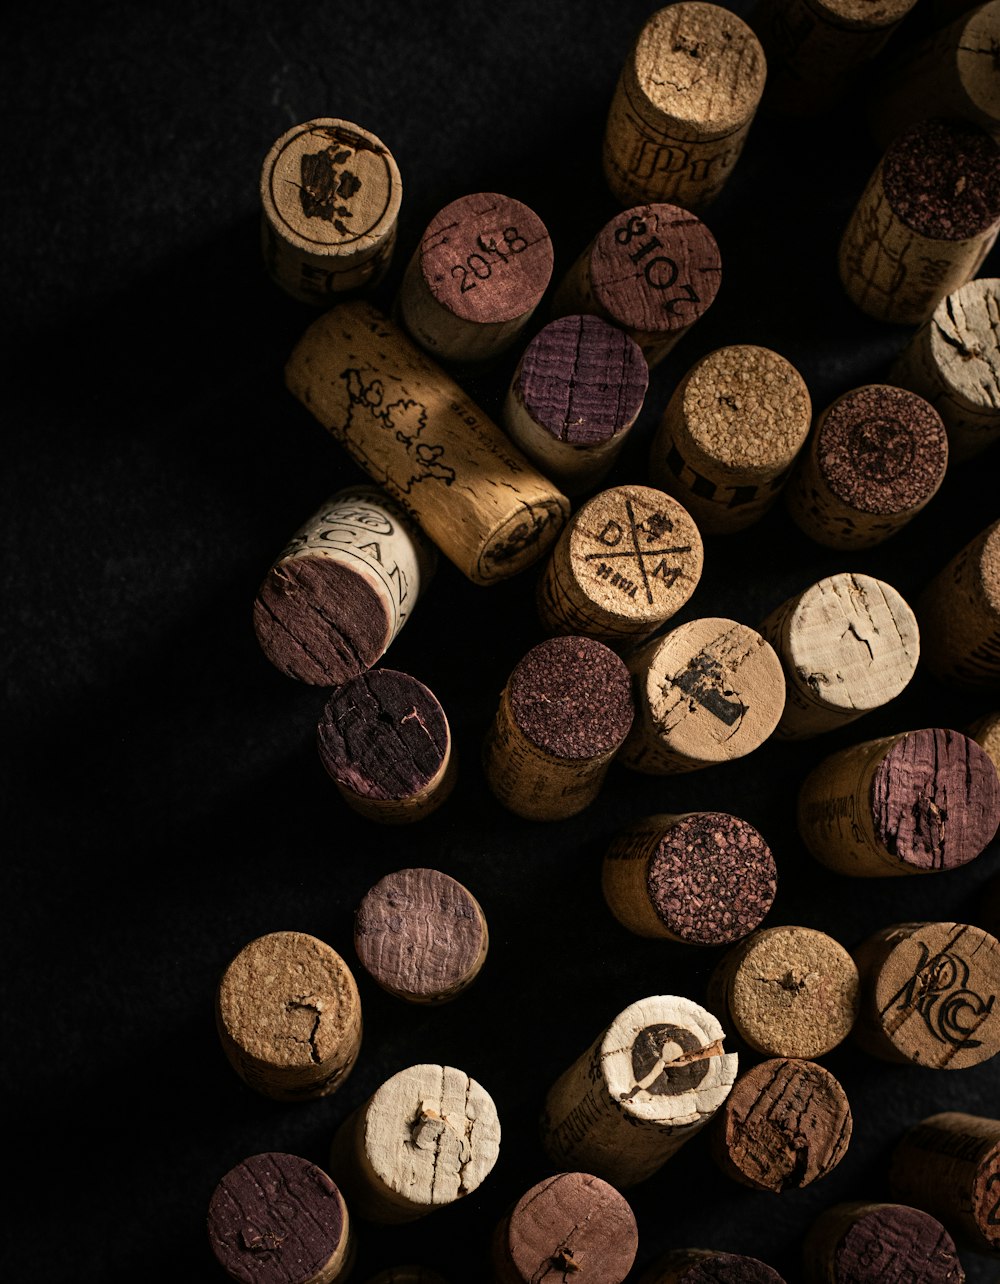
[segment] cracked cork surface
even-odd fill
[[[852,1203],[839,1204],[825,1211],[810,1228],[803,1245],[806,1284],[868,1284],[875,1279],[881,1284],[909,1284],[917,1279],[922,1284],[962,1284],[965,1276],[953,1239],[941,1223],[920,1209],[897,1203]]]
[[[638,1284],[784,1284],[783,1278],[772,1268],[758,1259],[744,1255],[704,1249],[676,1249],[663,1254],[639,1279]]]
[[[1000,145],[982,128],[970,122],[947,119],[927,119],[904,130],[887,148],[882,164],[882,186],[894,213],[909,229],[930,240],[961,241],[981,235],[1000,221]]]

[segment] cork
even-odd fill
[[[1000,941],[975,926],[946,922],[894,924],[873,935],[853,952],[861,977],[861,1006],[852,1036],[865,1051],[884,1060],[915,1064],[932,1069],[956,1070],[983,1063],[1000,1051]]]
[[[841,240],[838,261],[841,281],[849,297],[862,311],[878,320],[903,325],[920,325],[932,315],[939,301],[974,277],[995,241],[1000,224],[1000,144],[978,126],[962,121],[933,118],[914,124],[893,138],[851,215]]]
[[[636,205],[611,218],[568,270],[558,287],[550,306],[554,319],[570,314],[595,314],[627,333],[640,346],[650,370],[656,366],[712,305],[721,283],[722,263],[718,245],[709,228],[690,210],[666,202]]]
[[[999,518],[972,539],[925,587],[916,601],[921,630],[923,662],[926,668],[939,681],[969,690],[1000,691],[1000,522]]]
[[[602,870],[602,890],[609,908],[621,925],[638,935],[706,946],[728,945],[750,934],[771,909],[778,884],[774,857],[762,835],[749,823],[728,813],[707,811],[676,815],[656,813],[618,833],[605,853]]]
[[[718,1014],[724,1026],[753,1051],[767,1057],[816,1059],[835,1049],[849,1034],[857,1017],[859,1001],[859,979],[857,967],[848,951],[828,934],[809,928],[784,925],[755,931],[723,956],[713,971],[707,987],[707,1006]]]
[[[638,1284],[786,1284],[778,1272],[758,1259],[741,1254],[694,1248],[672,1249],[657,1258],[654,1262],[639,1278]]]
[[[905,1132],[895,1146],[890,1163],[889,1184],[894,1195],[941,1219],[962,1245],[980,1253],[1000,1254],[1000,1221],[997,1214],[1000,1195],[1000,1120],[958,1112],[946,1112],[927,1117]]]
[[[751,1188],[776,1193],[803,1188],[829,1175],[845,1156],[852,1132],[852,1118],[847,1096],[837,1079],[818,1062],[784,1057],[767,1059],[739,1076],[708,1134],[713,1159],[727,1176]]]
[[[399,317],[413,341],[441,362],[480,364],[493,360],[517,341],[542,298],[552,275],[553,249],[549,233],[539,216],[523,202],[499,193],[481,192],[462,196],[441,208],[426,228],[404,274],[397,301]]]
[[[945,728],[924,728],[859,743],[828,756],[811,771],[799,789],[797,814],[800,836],[813,857],[837,872],[858,878],[930,874],[957,869],[977,858],[988,845],[1000,823],[1000,781],[991,758],[970,736]]]
[[[419,1266],[404,1265],[379,1272],[376,1276],[371,1277],[367,1284],[448,1284],[447,1280],[435,1271]]]
[[[861,573],[841,573],[819,580],[775,609],[758,627],[781,659],[786,685],[786,702],[775,736],[786,740],[806,738],[841,727],[892,700],[904,690],[914,674],[920,652],[920,635],[913,610],[894,587],[883,581]]]
[[[785,696],[781,664],[769,643],[750,627],[726,618],[708,617],[692,620],[649,642],[629,656],[628,665],[634,677],[637,709],[634,725],[619,754],[619,761],[630,769],[653,775],[665,775],[698,770],[739,758],[758,748],[772,734],[781,717]]]
[[[269,569],[254,601],[253,622],[258,642],[269,661],[289,676],[314,685],[336,686],[371,668],[384,654],[406,622],[437,567],[437,551],[399,505],[377,487],[358,486],[339,490],[296,532]]]
[[[845,392],[820,414],[809,444],[785,491],[788,512],[801,531],[819,544],[835,549],[863,549],[876,546],[899,531],[929,503],[943,482],[948,461],[948,438],[940,415],[923,397],[901,388],[885,385],[866,385]]]
[[[456,997],[472,983],[485,961],[488,948],[488,928],[479,902],[459,881],[436,869],[411,868],[394,871],[375,883],[362,898],[355,915],[354,944],[361,964],[377,984],[393,995],[414,1003],[439,1003]]]
[[[948,436],[950,461],[961,462],[977,455],[1000,438],[1000,278],[976,278],[946,296],[897,357],[889,372],[889,381],[923,396],[940,414]]]
[[[567,315],[546,323],[525,347],[509,384],[501,418],[508,435],[525,454],[570,497],[595,489],[613,466],[642,408],[649,381],[649,368],[638,344],[617,327],[595,315]]]
[[[665,201],[696,209],[705,207],[718,197],[737,162],[764,89],[767,65],[761,45],[751,28],[730,10],[704,2],[673,3],[654,12],[642,27],[622,67],[609,110],[603,144],[603,169],[610,191],[622,206]]]
[[[580,1169],[597,1175],[621,1190],[649,1178],[686,1142],[701,1129],[726,1099],[737,1073],[737,1055],[723,1050],[723,1030],[714,1016],[691,1000],[680,996],[649,996],[624,1009],[577,1060],[555,1082],[547,1094],[541,1121],[542,1142],[551,1163],[559,1169]]]
[[[686,509],[664,492],[646,486],[624,485],[601,491],[575,511],[550,555],[538,583],[537,606],[542,628],[550,634],[584,634],[611,646],[631,647],[645,640],[689,601],[699,582],[705,553],[699,529]]]
[[[347,1206],[334,1181],[318,1166],[296,1155],[269,1151],[242,1160],[221,1179],[211,1197],[208,1214],[208,1237],[215,1259],[230,1278],[246,1284],[332,1284],[346,1279],[353,1265],[354,1246]]]
[[[388,148],[375,134],[357,124],[334,118],[317,118],[291,127],[274,142],[263,163],[260,182],[262,213],[262,251],[267,273],[280,288],[302,303],[324,308],[345,294],[376,286],[388,270],[394,249],[402,191],[400,172]]]
[[[499,1155],[500,1125],[493,1100],[485,1088],[461,1070],[449,1066],[417,1064],[395,1074],[341,1124],[332,1143],[330,1169],[357,1217],[382,1224],[406,1223],[441,1209],[474,1192],[491,1172]]]
[[[639,1246],[636,1219],[628,1202],[615,1188],[599,1178],[585,1172],[562,1172],[538,1182],[517,1201],[509,1213],[497,1225],[493,1239],[493,1277],[497,1284],[535,1284],[549,1276],[552,1280],[571,1278],[575,1284],[621,1284],[632,1267]]]
[[[426,818],[447,800],[455,784],[456,770],[448,721],[440,702],[425,685],[409,674],[378,667],[334,689],[317,723],[317,748],[321,762],[346,804],[367,819],[386,824],[410,823]]]
[[[631,726],[634,710],[628,671],[620,658],[602,643],[579,635],[548,639],[529,650],[516,665],[500,697],[499,706],[483,746],[483,765],[488,785],[497,799],[513,813],[530,820],[558,820],[577,814],[597,798],[609,766]]]
[[[987,714],[976,720],[967,730],[967,734],[979,744],[984,749],[1000,773],[1000,710]]]
[[[651,445],[649,478],[687,506],[704,534],[718,534],[742,530],[759,520],[777,499],[794,461],[806,441],[811,423],[811,401],[805,382],[794,366],[778,353],[755,345],[730,345],[708,353],[691,367],[672,394]]]
[[[410,341],[400,329],[365,301],[357,300],[339,304],[310,325],[294,348],[284,369],[287,387],[375,481],[384,486],[452,562],[475,583],[487,585],[516,574],[542,556],[558,535],[570,508],[567,498],[543,477],[447,374]]]
[[[298,931],[276,931],[252,940],[230,961],[221,977],[216,996],[216,1023],[223,1050],[237,1074],[253,1089],[280,1102],[325,1097],[339,1088],[353,1067],[360,1049],[362,1022],[360,999],[352,972],[341,956],[322,940]]]
[[[965,1276],[954,1242],[940,1221],[919,1209],[899,1203],[853,1201],[837,1204],[825,1210],[812,1224],[803,1242],[804,1284],[860,1284],[877,1280],[886,1284],[906,1284],[915,1280],[925,1284],[963,1284]]]

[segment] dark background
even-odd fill
[[[257,180],[266,149],[287,127],[316,116],[338,116],[372,129],[395,153],[405,184],[396,259],[374,301],[388,307],[420,232],[443,204],[472,190],[501,190],[532,205],[553,234],[556,280],[615,209],[599,169],[602,127],[618,71],[653,3],[565,3],[123,4],[21,6],[3,50],[5,457],[4,601],[8,750],[3,998],[7,1029],[4,1082],[8,1236],[0,1253],[4,1278],[52,1281],[221,1280],[204,1232],[211,1189],[238,1160],[262,1150],[288,1149],[323,1165],[335,1126],[393,1072],[428,1059],[461,1066],[494,1095],[504,1130],[500,1161],[486,1184],[460,1204],[402,1229],[359,1225],[358,1280],[407,1259],[439,1268],[455,1283],[485,1279],[488,1236],[509,1203],[549,1172],[535,1126],[546,1088],[624,1006],[647,993],[674,992],[699,1000],[719,952],[634,939],[607,912],[598,887],[601,855],[618,829],[649,812],[724,809],[752,821],[773,845],[780,891],[767,921],[823,928],[850,948],[885,924],[929,917],[977,922],[984,886],[1000,872],[998,843],[967,868],[926,879],[854,881],[828,873],[808,856],[794,830],[794,798],[803,776],[823,755],[860,739],[919,726],[965,727],[992,703],[939,685],[922,669],[895,703],[840,731],[800,745],[768,744],[745,760],[672,780],[611,769],[600,800],[574,820],[548,825],[519,820],[492,799],[479,766],[479,747],[510,669],[541,636],[532,603],[535,570],[492,588],[474,588],[447,561],[385,661],[429,684],[450,716],[461,772],[455,795],[437,814],[410,828],[379,827],[350,813],[319,765],[313,737],[325,692],[286,679],[262,657],[249,621],[256,586],[290,534],[334,491],[362,476],[342,450],[283,388],[282,363],[314,314],[269,283],[259,254]],[[673,387],[695,358],[725,343],[769,345],[800,368],[818,410],[843,390],[881,378],[912,331],[866,319],[843,295],[835,271],[837,239],[879,154],[865,116],[879,64],[836,110],[810,123],[758,117],[728,189],[704,217],[720,243],[725,277],[715,306],[653,374],[643,414],[610,481],[644,481],[648,442]],[[847,1045],[823,1059],[849,1092],[856,1134],[843,1164],[821,1184],[778,1197],[746,1191],[717,1172],[702,1133],[630,1197],[639,1222],[638,1271],[667,1246],[700,1245],[754,1254],[797,1279],[803,1235],[819,1212],[840,1199],[885,1197],[888,1153],[904,1127],[941,1108],[997,1114],[998,1063],[952,1073],[880,1064]],[[213,991],[223,966],[253,936],[285,928],[315,933],[343,954],[358,976],[366,1026],[361,1058],[343,1089],[325,1101],[283,1106],[252,1093],[225,1062],[212,1023]],[[751,623],[824,574],[856,569],[885,578],[909,598],[999,511],[997,447],[951,470],[938,496],[902,534],[864,554],[831,553],[801,537],[780,506],[745,536],[706,539],[704,580],[677,621],[717,613]],[[390,869],[428,864],[460,878],[484,905],[493,944],[480,980],[456,1003],[431,1011],[390,999],[362,973],[352,949],[352,912],[367,888]],[[521,344],[490,375],[465,383],[471,396],[496,417]],[[934,19],[923,0],[892,43],[912,42]],[[996,1279],[995,1262],[964,1254],[970,1280]]]

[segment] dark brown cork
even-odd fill
[[[758,1259],[739,1254],[700,1249],[679,1249],[669,1251],[661,1257],[640,1277],[639,1284],[786,1284],[778,1272]]]
[[[916,1279],[922,1284],[961,1284],[964,1275],[953,1240],[941,1223],[928,1214],[904,1205],[882,1204],[858,1217],[839,1241],[833,1255],[833,1277],[837,1284],[869,1284],[876,1280],[881,1284],[909,1284]]]
[[[882,166],[882,183],[887,199],[898,218],[911,230],[929,239],[957,241],[981,235],[1000,218],[1000,146],[985,130],[973,124],[957,120],[931,119],[917,123],[900,133],[886,151]]]

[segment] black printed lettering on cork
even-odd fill
[[[833,1253],[833,1279],[836,1284],[868,1284],[875,1279],[884,1284],[906,1284],[917,1279],[922,1284],[961,1284],[964,1275],[954,1242],[940,1222],[919,1209],[897,1204],[881,1204],[860,1215],[840,1239]]]
[[[890,205],[899,219],[913,231],[929,239],[956,241],[973,238],[987,231],[1000,217],[1000,146],[985,130],[971,123],[948,119],[925,119],[902,132],[887,149],[882,166],[882,185]]]

